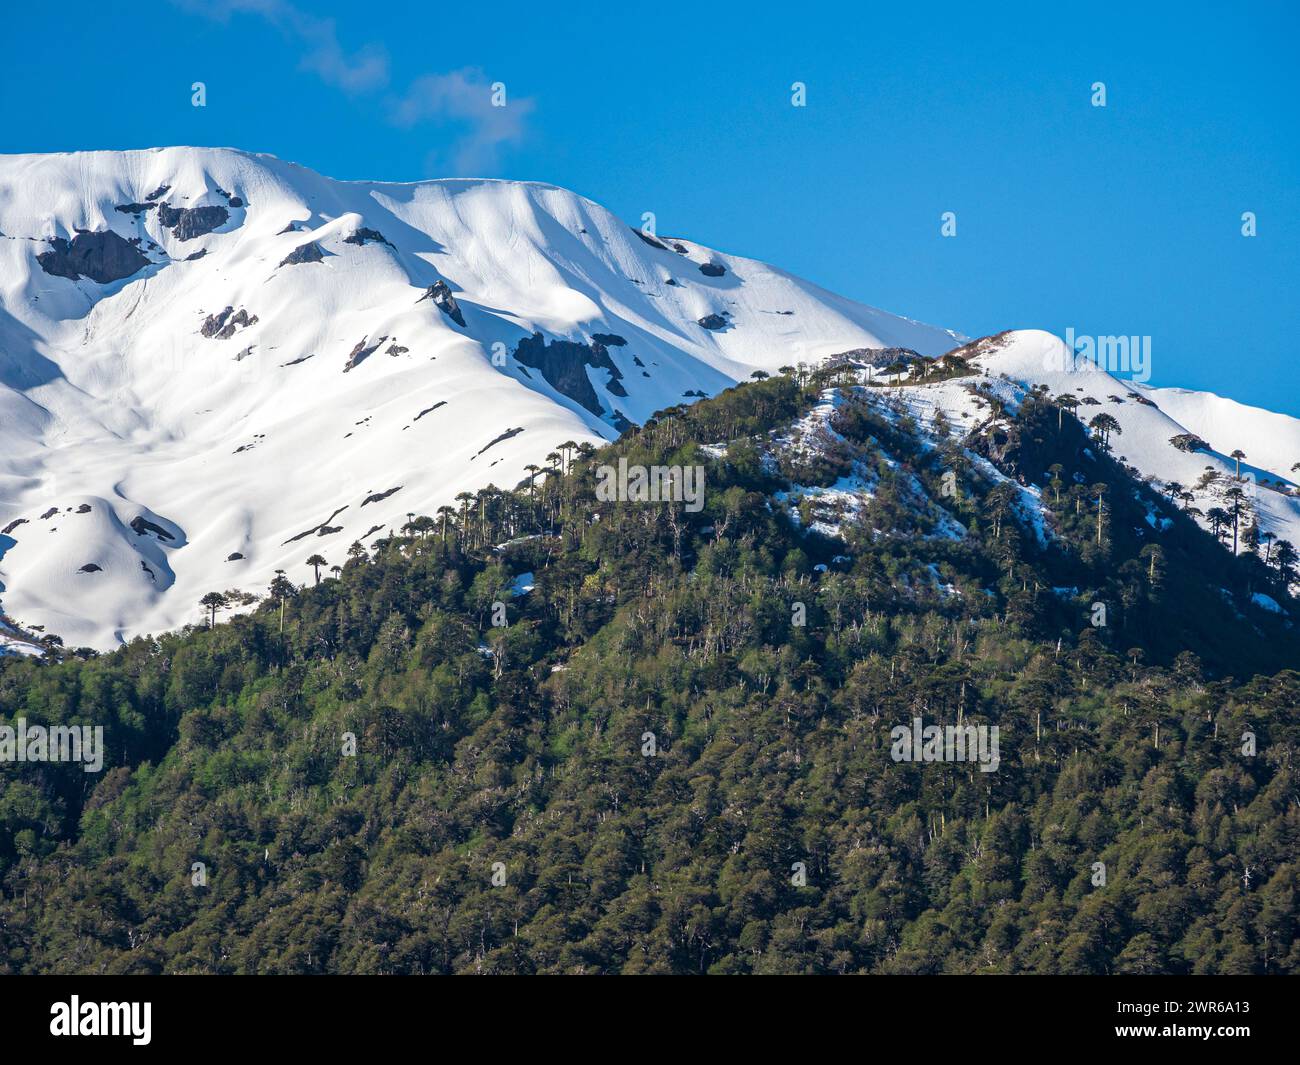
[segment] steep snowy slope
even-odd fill
[[[1300,458],[1300,420],[1242,405],[1211,394],[1150,387],[1120,379],[1089,361],[1072,355],[1061,340],[1045,332],[1026,329],[976,341],[961,352],[983,376],[960,378],[892,390],[923,421],[931,421],[939,410],[955,425],[969,430],[990,415],[988,407],[972,389],[976,386],[988,389],[1012,409],[1027,390],[1044,387],[1051,398],[1069,394],[1079,401],[1075,413],[1086,424],[1102,411],[1112,416],[1121,428],[1111,441],[1113,454],[1162,489],[1173,481],[1193,494],[1186,504],[1201,511],[1200,522],[1212,507],[1225,507],[1224,491],[1236,485],[1242,488],[1258,518],[1260,531],[1300,546],[1300,495],[1293,494],[1300,476],[1289,467]],[[1229,456],[1236,448],[1245,452],[1237,481],[1237,462]],[[1206,448],[1187,440],[1199,436]],[[1170,442],[1183,437],[1183,449]]]
[[[291,163],[231,150],[175,148],[0,158],[0,609],[15,622],[96,647],[201,619],[198,601],[209,590],[262,591],[278,568],[299,582],[311,578],[304,559],[317,551],[339,564],[352,541],[366,541],[485,485],[514,486],[563,441],[598,441],[689,395],[713,393],[750,374],[851,349],[901,347],[936,356],[963,338],[839,298],[771,267],[679,240],[643,236],[588,199],[542,184],[458,180],[401,184],[333,181]]]
[[[1188,430],[1207,441],[1218,452],[1230,455],[1234,450],[1241,449],[1253,465],[1273,471],[1294,481],[1300,481],[1300,471],[1292,468],[1300,465],[1300,419],[1241,403],[1212,393],[1176,388],[1144,388],[1143,393]]]

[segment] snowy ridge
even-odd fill
[[[894,390],[921,424],[932,424],[937,412],[963,433],[990,417],[987,401],[974,392],[974,384],[995,396],[1012,411],[1029,390],[1045,387],[1047,396],[1073,395],[1080,403],[1074,412],[1085,424],[1102,411],[1112,416],[1121,428],[1110,444],[1114,455],[1165,494],[1170,481],[1181,485],[1191,495],[1181,501],[1206,528],[1210,509],[1224,506],[1223,492],[1235,484],[1243,489],[1262,532],[1300,547],[1300,474],[1289,467],[1300,460],[1300,419],[1249,407],[1215,395],[1172,388],[1157,388],[1122,379],[1069,352],[1061,339],[1041,331],[1027,329],[976,342],[967,349],[970,365],[982,375],[914,385]],[[1189,436],[1202,438],[1208,449],[1189,451],[1175,446],[1170,440]],[[1245,453],[1237,481],[1237,463],[1230,454],[1239,449]]]

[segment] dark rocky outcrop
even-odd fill
[[[7,535],[13,532],[20,525],[28,523],[28,520],[24,518],[17,518],[10,522],[2,529],[0,529],[0,535]]]
[[[388,498],[400,490],[402,486],[397,486],[386,491],[378,493],[373,493],[367,496],[360,505],[363,507],[371,503],[379,502]]]
[[[225,327],[231,330],[227,334],[224,329],[218,335],[225,338],[233,334],[234,328],[243,327],[248,327],[254,325],[258,320],[256,315],[249,315],[246,309],[241,308],[230,318]]]
[[[406,353],[410,350],[407,347],[395,344],[391,344],[385,352],[391,356],[396,357]]]
[[[323,523],[295,535],[283,542],[282,546],[299,541],[312,535],[326,535],[327,533],[320,530],[338,531],[341,527],[333,527],[328,523],[349,507],[345,505],[335,510]]]
[[[280,262],[279,267],[308,263],[319,263],[324,261],[324,253],[316,242],[309,242],[296,248]]]
[[[363,245],[367,243],[380,243],[394,247],[378,230],[362,227],[344,239],[344,243],[356,245]]]
[[[160,540],[172,541],[176,538],[165,529],[141,516],[137,516],[130,521],[129,526],[139,537],[152,531]]]
[[[71,241],[56,237],[50,241],[51,249],[37,255],[37,262],[47,274],[75,280],[84,277],[101,284],[113,282],[130,276],[150,264],[150,260],[130,242],[111,230],[96,232],[79,231]]]
[[[637,228],[631,229],[642,241],[651,246],[662,250],[669,251],[668,247],[654,237]]]
[[[611,393],[622,396],[627,394],[619,383],[623,375],[611,359],[605,345],[594,338],[590,345],[563,340],[546,341],[540,333],[535,333],[530,337],[521,340],[514,353],[516,359],[521,365],[537,369],[552,388],[575,401],[594,414],[602,416],[604,412],[586,371],[587,367],[609,370],[612,377],[608,388]]]
[[[607,347],[621,347],[626,346],[627,340],[621,336],[616,334],[596,332],[592,334],[593,341],[604,345]]]
[[[90,513],[92,509],[91,505],[83,503],[77,507],[76,514],[83,514]]]
[[[207,249],[201,249],[186,257],[185,261],[195,261],[204,257],[207,253]]]
[[[151,193],[144,198],[148,201],[154,201],[159,199],[167,193],[171,189],[169,184],[162,184]]]
[[[159,205],[158,216],[160,224],[172,231],[177,240],[184,242],[208,234],[223,225],[229,219],[229,212],[224,206],[207,206],[192,208],[174,208],[164,203]]]
[[[88,563],[81,566],[78,572],[87,573],[102,572],[102,567],[94,563]]]
[[[234,552],[227,556],[226,562],[229,562],[241,560],[246,556],[239,552]]]
[[[381,337],[372,345],[367,345],[367,337],[357,343],[351,351],[346,362],[343,372],[347,372],[359,365],[367,358],[377,350],[388,337]]]
[[[697,324],[706,329],[713,330],[717,330],[725,328],[728,324],[727,319],[720,315],[711,313],[700,318]]]
[[[146,212],[155,208],[158,205],[154,203],[134,203],[116,205],[115,209],[119,212],[132,215],[137,217]]]
[[[445,405],[447,401],[439,401],[433,405],[420,411],[412,421],[417,421],[426,415],[436,410]]]
[[[228,339],[235,334],[238,328],[251,326],[258,321],[257,315],[249,315],[246,309],[242,308],[236,313],[232,307],[228,306],[216,315],[208,315],[200,329],[201,334],[206,338]]]
[[[710,262],[700,264],[699,269],[703,275],[711,277],[720,277],[725,275],[726,269],[724,265]]]
[[[214,315],[209,313],[200,329],[201,335],[208,338],[214,338],[227,324],[229,318],[233,313],[233,307],[229,306]]]
[[[471,458],[471,461],[484,453],[497,444],[518,435],[524,431],[524,427],[515,427],[507,430],[490,441]]]
[[[448,285],[442,280],[438,280],[426,290],[417,302],[421,302],[425,299],[432,299],[441,310],[459,326],[465,327],[465,321],[458,305]]]

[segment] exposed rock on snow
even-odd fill
[[[316,242],[309,242],[296,248],[279,263],[279,267],[309,263],[319,263],[324,261],[324,253]]]
[[[641,240],[652,247],[668,252],[669,248],[655,237],[646,233],[641,229],[633,227],[632,232],[636,234]]]
[[[347,505],[336,509],[324,522],[298,533],[286,540],[285,544],[293,543],[314,535],[324,535],[328,532],[336,532],[342,529],[338,526],[330,526],[330,522],[348,509]]]
[[[227,339],[234,335],[238,328],[249,327],[259,320],[256,315],[250,316],[245,308],[235,312],[233,307],[228,306],[216,315],[208,315],[200,329],[201,335],[208,338]]]
[[[178,241],[185,242],[210,233],[226,223],[230,216],[226,208],[219,206],[203,206],[191,208],[174,208],[164,203],[159,205],[158,216],[160,224],[171,230]]]
[[[36,255],[37,261],[47,274],[74,280],[85,277],[102,285],[128,277],[150,264],[150,260],[127,240],[110,230],[95,232],[79,231],[70,242],[60,237],[50,240],[51,250]]]
[[[421,302],[426,299],[432,299],[441,310],[459,326],[464,328],[466,324],[461,311],[448,285],[440,279],[428,288],[416,303]]]
[[[162,540],[171,541],[175,539],[172,533],[155,523],[146,519],[142,516],[137,516],[130,521],[129,526],[139,537],[151,532]]]
[[[604,411],[587,372],[587,368],[609,371],[609,379],[605,386],[611,394],[622,397],[627,394],[620,382],[622,374],[611,358],[605,345],[594,337],[591,344],[562,340],[546,341],[539,332],[519,342],[514,354],[517,361],[523,365],[539,370],[548,384],[557,391],[575,401],[594,414],[603,415]]]
[[[510,439],[518,435],[524,431],[524,427],[515,427],[504,432],[490,441],[473,456],[475,458],[482,455],[491,448],[500,443]]]
[[[344,373],[350,372],[354,368],[359,365],[372,354],[386,341],[388,337],[382,337],[372,345],[367,344],[368,338],[364,338],[353,347],[344,366]]]
[[[344,243],[361,246],[367,243],[381,243],[392,247],[391,243],[378,231],[370,228],[362,227],[344,239]]]
[[[414,417],[413,421],[418,421],[426,415],[446,405],[446,401],[440,401],[430,406],[423,409]]]

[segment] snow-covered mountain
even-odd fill
[[[645,236],[586,198],[545,184],[466,180],[405,184],[335,181],[276,158],[223,149],[172,149],[0,157],[0,609],[12,621],[97,648],[201,619],[199,600],[208,591],[262,591],[279,568],[296,581],[310,579],[309,554],[340,564],[351,542],[373,539],[489,483],[512,488],[564,440],[599,442],[664,407],[716,392],[751,374],[854,349],[901,347],[936,356],[966,338],[851,302],[765,264],[709,250],[688,240]]]
[[[1029,390],[1044,390],[1049,398],[1072,396],[1077,404],[1073,411],[1085,425],[1104,411],[1119,425],[1109,441],[1113,455],[1167,496],[1172,483],[1182,487],[1178,504],[1190,509],[1201,525],[1208,527],[1210,510],[1229,506],[1224,492],[1240,487],[1268,551],[1270,542],[1285,540],[1300,548],[1300,472],[1291,468],[1300,462],[1300,419],[1249,406],[1212,394],[1177,388],[1157,388],[1123,378],[1070,351],[1061,339],[1040,330],[1021,330],[973,341],[958,352],[981,376],[956,378],[889,390],[890,402],[900,403],[923,424],[932,423],[939,412],[952,426],[969,432],[989,420],[992,410],[986,397],[993,396],[1013,412]],[[1244,452],[1238,467],[1234,452]]]
[[[544,184],[475,180],[392,183],[335,181],[275,158],[224,149],[171,149],[0,158],[0,649],[32,650],[20,633],[56,632],[68,644],[101,647],[202,619],[199,600],[208,591],[263,591],[278,569],[299,582],[311,579],[310,554],[341,564],[353,541],[368,542],[488,484],[513,488],[564,441],[599,443],[662,408],[719,391],[752,374],[844,353],[881,367],[904,350],[937,357],[967,338],[851,302],[762,263],[709,250],[687,239],[643,235],[584,197]],[[1241,448],[1263,530],[1300,545],[1300,496],[1292,496],[1300,454],[1300,421],[1212,395],[1132,384],[1071,358],[1057,338],[1029,330],[974,342],[960,350],[984,374],[890,391],[925,422],[941,410],[950,423],[972,429],[990,415],[972,383],[991,389],[1011,408],[1029,388],[1076,395],[1084,422],[1103,409],[1122,426],[1113,449],[1145,477],[1184,484],[1201,511],[1216,504]]]

